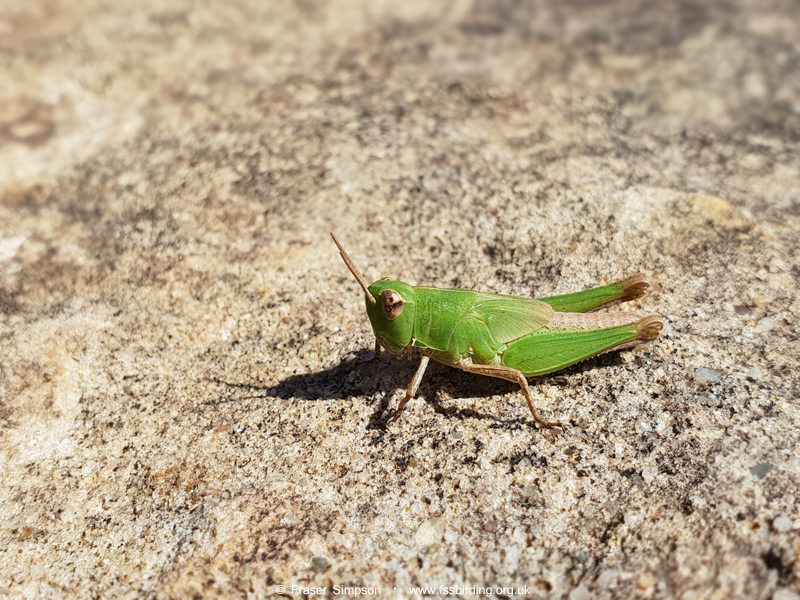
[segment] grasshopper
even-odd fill
[[[650,342],[657,338],[663,325],[659,316],[640,316],[630,312],[593,313],[592,312],[641,297],[649,286],[640,273],[612,284],[576,293],[535,299],[463,289],[451,289],[417,286],[386,278],[367,285],[362,275],[335,236],[330,233],[347,267],[364,291],[367,312],[376,338],[375,357],[383,348],[395,356],[410,355],[412,347],[420,348],[421,359],[417,370],[397,408],[387,424],[399,418],[408,402],[415,396],[430,359],[465,371],[503,379],[519,384],[534,420],[546,428],[559,426],[540,417],[535,410],[527,378],[553,372],[593,356]]]

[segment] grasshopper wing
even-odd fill
[[[518,297],[479,293],[473,306],[466,318],[472,318],[485,323],[494,341],[503,344],[509,343],[544,327],[554,317],[554,311],[549,305],[541,301]]]

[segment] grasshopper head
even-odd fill
[[[365,293],[366,308],[375,334],[382,346],[394,354],[399,354],[412,343],[413,335],[415,308],[415,296],[413,287],[400,281],[380,280],[367,287],[363,276],[354,264],[335,236],[331,233],[333,239],[337,246],[346,265]]]
[[[369,292],[377,301],[373,304],[366,299],[366,308],[375,334],[383,347],[393,354],[399,354],[412,343],[415,313],[415,295],[413,287],[401,281],[379,280],[369,286]]]

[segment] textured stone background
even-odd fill
[[[409,585],[526,585],[534,598],[795,598],[800,589],[800,427],[798,362],[800,228],[800,4],[791,1],[709,2],[560,1],[350,2],[87,2],[4,0],[0,9],[0,520],[0,593],[10,597],[265,597],[281,584],[381,586],[383,596],[408,597]],[[650,347],[596,359],[532,382],[542,414],[567,424],[560,436],[534,428],[516,386],[433,365],[400,424],[379,429],[414,371],[414,364],[385,357],[363,366],[373,342],[360,294],[326,233],[334,229],[369,279],[391,274],[410,282],[536,295],[570,292],[643,270],[653,288],[632,310],[665,316],[663,337]]]

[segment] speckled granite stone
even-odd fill
[[[798,365],[800,242],[800,25],[797,2],[586,3],[573,1],[416,3],[332,2],[121,3],[7,0],[0,9],[0,547],[0,595],[16,598],[261,598],[280,592],[298,598],[314,589],[380,588],[382,597],[408,598],[414,585],[474,598],[487,586],[539,598],[795,598],[800,589],[800,425]],[[531,383],[542,415],[567,424],[561,434],[536,429],[515,385],[433,365],[400,423],[380,428],[414,371],[414,363],[385,357],[365,365],[373,342],[360,294],[327,235],[333,229],[369,279],[390,275],[414,283],[540,296],[580,290],[641,270],[653,287],[631,310],[665,317],[663,336],[649,347],[594,359]]]

